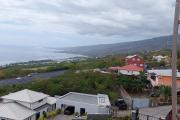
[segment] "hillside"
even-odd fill
[[[112,44],[105,44],[89,46],[82,46],[78,47],[64,48],[64,50],[63,52],[67,53],[71,53],[84,55],[94,57],[100,57],[108,55],[119,54],[123,53],[125,54],[127,53],[142,52],[155,50],[159,50],[163,48],[170,49],[171,47],[172,40],[172,36],[161,36],[163,37],[158,37],[150,39],[140,40],[141,41],[128,42]],[[180,44],[179,40],[178,43],[179,44]]]

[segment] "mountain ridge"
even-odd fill
[[[124,42],[120,43],[106,44],[93,45],[87,46],[71,47],[65,48],[64,47],[62,52],[66,53],[79,54],[92,57],[100,57],[108,55],[121,54],[129,54],[137,52],[142,52],[155,50],[159,50],[164,48],[165,49],[171,49],[172,43],[172,36],[168,35],[170,36],[165,36],[157,37],[149,39],[139,40],[141,41]],[[180,40],[178,40],[178,45],[180,45]]]

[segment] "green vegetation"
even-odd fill
[[[15,77],[28,75],[30,73],[39,72],[37,73],[46,72],[61,70],[65,70],[70,68],[70,65],[67,63],[62,63],[58,64],[54,63],[53,64],[39,65],[20,65],[12,66],[5,68],[1,68],[0,71],[0,79],[11,78]]]
[[[68,70],[66,69],[75,70],[89,69],[100,68],[105,68],[111,66],[124,65],[124,61],[123,57],[116,55],[118,56],[108,56],[103,58],[93,59],[89,59],[82,61],[67,62],[55,63],[42,64],[36,65],[31,64],[25,65],[18,65],[12,66],[5,68],[0,69],[0,79],[11,78],[13,77],[24,76],[30,73],[36,72],[40,73],[43,72],[47,72],[61,70]]]
[[[44,80],[40,79],[31,83],[26,84],[22,85],[5,86],[1,86],[0,89],[0,95],[3,95],[23,89],[29,89],[46,93],[50,95],[62,95],[69,92],[73,91],[86,93],[90,93],[94,94],[101,93],[108,94],[111,100],[116,100],[119,96],[118,88],[122,85],[130,92],[142,92],[144,87],[146,87],[145,78],[141,77],[140,78],[134,77],[130,77],[121,75],[119,76],[115,75],[98,73],[89,71],[90,72],[84,72],[76,73],[72,71],[70,72],[66,72],[65,74],[58,77],[47,80]]]
[[[33,64],[29,65],[19,65],[8,67],[9,68],[0,69],[0,79],[21,76],[23,76],[33,72],[46,72],[60,70],[69,69],[65,74],[58,77],[49,79],[47,80],[39,79],[30,83],[25,84],[21,85],[5,86],[0,86],[0,96],[6,94],[24,89],[29,89],[46,93],[50,95],[62,95],[72,91],[95,94],[100,93],[108,94],[111,100],[112,101],[116,100],[119,96],[119,89],[121,85],[130,93],[141,93],[145,92],[148,82],[145,77],[143,72],[139,77],[134,76],[116,75],[97,73],[99,72],[94,72],[90,69],[101,68],[107,68],[111,66],[121,66],[126,64],[124,60],[125,56],[121,55],[115,55],[113,56],[108,56],[103,58],[89,59],[81,61],[77,61],[69,62],[70,61],[59,63],[54,63],[34,65]],[[162,66],[166,67],[170,66],[169,63],[164,62],[157,62],[151,59],[153,55],[165,55],[170,56],[170,51],[166,50],[160,50],[162,51],[157,51],[146,53],[140,54],[145,60],[149,66],[157,68]],[[161,87],[157,90],[158,95],[164,95],[165,97],[170,96],[170,88],[166,87]],[[80,70],[80,73],[75,71]],[[179,54],[180,57],[180,51]]]
[[[47,120],[51,119],[60,114],[61,114],[61,110],[59,109],[52,111],[48,113],[43,113],[44,115],[37,120]]]

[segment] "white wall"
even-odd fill
[[[118,70],[118,74],[119,73],[127,75],[139,75],[141,73],[138,71],[132,71],[122,70]]]
[[[80,108],[85,108],[85,112],[88,114],[109,114],[109,108],[108,110],[105,108],[101,108],[103,107],[99,108],[99,106],[92,104],[85,103],[73,101],[65,100],[64,101],[62,97],[62,99],[58,99],[57,102],[57,108],[60,108],[61,110],[61,104],[64,104],[70,106],[74,106],[75,108],[75,112],[81,113],[80,112]]]
[[[34,102],[36,103],[31,104],[31,109],[35,109],[47,103],[47,98],[44,98],[43,101],[39,102]]]
[[[34,115],[30,117],[24,120],[36,120],[36,115]]]
[[[36,112],[41,114],[39,115],[42,116],[43,116],[43,112],[44,112],[48,113],[47,112],[48,107],[42,109]]]

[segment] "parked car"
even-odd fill
[[[120,110],[127,110],[127,105],[123,99],[119,99],[115,101],[115,107],[116,105],[119,109]]]
[[[15,78],[18,80],[19,80],[22,78],[20,77]]]
[[[27,75],[28,77],[32,77],[32,75],[30,74]]]

